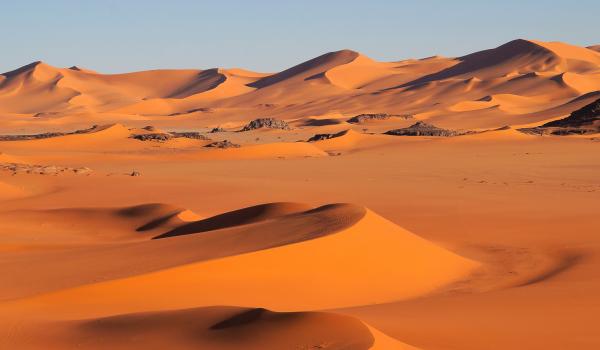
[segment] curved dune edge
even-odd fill
[[[540,107],[549,102],[549,99],[542,96],[533,97],[516,95],[514,94],[496,94],[492,95],[489,95],[477,100],[469,100],[456,103],[448,107],[448,110],[454,112],[464,112],[480,110],[491,108],[497,108],[509,114],[522,114],[537,111]]]
[[[10,336],[0,339],[0,345],[7,348],[32,349],[59,349],[79,347],[87,349],[189,349],[193,348],[226,350],[231,349],[313,349],[320,348],[346,350],[389,350],[416,349],[389,337],[358,319],[352,316],[328,312],[275,312],[260,308],[247,308],[224,306],[115,315],[110,317],[60,321],[44,321],[17,328]]]
[[[219,259],[185,265],[140,275],[68,289],[23,300],[25,306],[38,308],[45,313],[73,315],[100,315],[135,312],[151,309],[172,309],[216,305],[259,305],[270,309],[287,311],[325,309],[386,302],[411,298],[426,294],[465,276],[480,264],[461,257],[424,240],[384,219],[367,209],[365,216],[353,225],[334,234],[306,241]]]
[[[364,324],[370,331],[374,339],[373,345],[368,349],[373,350],[419,350],[419,348],[406,344],[385,334],[382,332],[366,323]]]
[[[167,205],[149,204],[123,208],[80,208],[49,211],[8,212],[5,216],[31,225],[11,225],[11,220],[0,220],[0,229],[10,233],[3,236],[2,249],[35,250],[40,246],[56,247],[39,254],[37,259],[28,262],[28,274],[22,274],[22,260],[17,256],[8,257],[0,262],[6,284],[0,295],[0,300],[23,298],[79,286],[135,276],[156,271],[288,245],[332,234],[352,226],[365,215],[364,207],[346,204],[325,205],[317,208],[295,203],[270,203],[230,212],[194,222],[182,222],[175,217],[182,210]],[[43,236],[37,235],[39,224],[47,222],[50,234]],[[175,236],[164,239],[154,239],[163,232]],[[79,243],[68,250],[61,249],[61,245]]]
[[[193,212],[171,205],[155,203],[119,208],[96,208],[92,207],[76,208],[63,208],[43,210],[19,210],[0,213],[0,220],[12,221],[21,223],[16,227],[8,229],[6,224],[0,225],[3,230],[9,231],[3,238],[0,247],[9,242],[12,236],[24,247],[37,244],[52,245],[84,243],[86,244],[115,243],[149,238],[143,231],[150,231],[155,235],[157,229],[167,230],[175,228],[187,222],[183,219],[196,217]],[[47,229],[45,234],[32,235],[41,225]]]
[[[393,68],[393,64],[377,62],[363,55],[359,54],[358,56],[348,63],[337,66],[325,71],[324,75],[332,84],[347,89],[357,89],[369,83],[395,73]]]
[[[154,239],[166,238],[230,228],[255,223],[288,215],[309,211],[314,208],[307,205],[297,203],[277,202],[253,206],[240,209],[213,216],[209,218],[190,221],[189,224],[179,226],[169,231],[154,237]]]

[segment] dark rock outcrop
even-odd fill
[[[201,140],[210,140],[209,138],[202,134],[198,132],[170,132],[173,138],[187,138]]]
[[[440,136],[447,137],[456,136],[464,134],[454,130],[443,129],[427,123],[420,121],[406,128],[396,129],[385,132],[385,134],[397,136]]]
[[[167,133],[158,133],[138,134],[134,134],[129,137],[135,139],[142,141],[151,141],[164,142],[174,138],[187,138],[201,140],[210,140],[209,138],[202,134],[198,132],[171,132]]]
[[[252,121],[242,128],[241,131],[248,131],[257,129],[262,128],[267,128],[276,129],[289,130],[291,129],[287,122],[278,119],[272,118],[259,118]]]
[[[411,119],[414,117],[411,115],[397,115],[382,113],[376,113],[374,114],[361,114],[353,117],[347,120],[348,123],[361,124],[370,121],[374,121],[387,120],[393,118]]]
[[[582,135],[600,133],[600,99],[599,99],[571,113],[568,117],[546,123],[540,126],[532,128],[526,128],[518,129],[518,131],[528,134],[537,135],[556,135],[560,136],[571,135]]]
[[[164,142],[169,140],[174,137],[167,133],[150,133],[146,134],[134,134],[129,137],[131,138],[142,141],[153,141]]]
[[[568,117],[543,124],[541,127],[551,127],[574,128],[591,125],[600,120],[600,99],[595,101],[571,113]]]
[[[242,147],[238,144],[236,144],[231,142],[227,140],[222,140],[224,141],[219,141],[213,142],[204,146],[204,147],[213,148],[227,149],[228,148],[237,148]]]
[[[31,140],[51,138],[70,135],[90,133],[98,130],[98,125],[94,125],[93,127],[86,129],[77,130],[72,132],[52,132],[37,134],[13,135],[0,135],[0,141],[14,141]]]
[[[340,132],[332,134],[317,134],[308,139],[307,142],[313,142],[330,139],[342,136],[348,133],[348,130],[345,130]]]

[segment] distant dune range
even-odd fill
[[[159,70],[120,74],[105,74],[74,67],[64,69],[54,67],[42,62],[35,62],[0,76],[0,112],[8,116],[17,125],[40,118],[60,119],[72,123],[118,119],[124,122],[151,118],[169,125],[185,123],[194,118],[195,125],[211,126],[240,122],[265,115],[288,119],[338,113],[350,116],[365,112],[383,112],[397,114],[411,114],[447,127],[484,128],[526,124],[559,117],[591,101],[591,95],[600,91],[600,54],[595,47],[584,48],[562,43],[531,41],[519,39],[495,48],[456,58],[434,57],[393,62],[378,62],[354,51],[346,50],[328,53],[275,74],[257,73],[239,69],[176,70]],[[480,118],[470,117],[475,111]]]

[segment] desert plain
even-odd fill
[[[0,349],[420,349],[425,350],[492,349],[600,349],[600,134],[600,47],[518,39],[494,48],[457,57],[432,57],[383,63],[349,50],[328,53],[280,72],[265,73],[233,68],[146,71],[106,75],[83,67],[59,68],[37,61],[0,76]]]

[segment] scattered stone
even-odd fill
[[[214,133],[225,132],[226,130],[220,127],[216,127],[212,129],[211,130],[209,133]]]
[[[209,138],[202,134],[198,132],[170,132],[173,138],[185,138],[201,140],[210,140]]]
[[[443,129],[427,123],[420,121],[406,128],[396,129],[385,132],[385,134],[399,136],[439,136],[448,137],[461,135],[471,132],[463,132],[463,133],[453,130]]]
[[[287,122],[278,119],[272,118],[259,118],[252,121],[245,126],[243,128],[241,131],[248,131],[257,129],[262,128],[267,128],[276,129],[289,130],[291,129]]]
[[[0,135],[0,141],[18,141],[29,140],[44,139],[77,134],[83,134],[92,132],[97,130],[98,126],[99,125],[95,125],[90,128],[78,130],[71,132],[50,132],[38,134],[13,135]]]
[[[129,137],[135,139],[142,141],[150,141],[165,142],[173,138],[187,138],[201,140],[211,140],[205,136],[198,132],[170,132],[168,133],[158,133],[138,134],[134,134]]]
[[[550,134],[555,135],[561,136],[570,135],[581,135],[594,134],[600,132],[600,129],[596,129],[574,128],[561,128],[563,129],[559,129],[550,131]]]
[[[387,120],[393,118],[411,119],[414,117],[411,115],[398,115],[382,113],[376,113],[374,114],[361,114],[351,118],[347,120],[348,123],[361,124],[369,121],[382,120]]]
[[[332,134],[317,134],[308,139],[307,142],[313,142],[330,139],[342,136],[347,134],[349,130],[345,130],[340,132]]]
[[[27,173],[25,174],[48,175],[57,175],[67,173],[73,173],[79,175],[88,175],[93,172],[90,168],[84,167],[79,167],[75,168],[69,167],[65,167],[53,165],[39,165],[35,164],[13,163],[0,163],[0,170],[5,171],[9,171],[13,173],[13,175]]]
[[[90,168],[86,167],[81,167],[77,168],[74,168],[72,171],[76,174],[80,174],[80,175],[84,174],[88,174],[92,172],[92,170]]]
[[[154,126],[148,125],[150,126],[146,126],[141,129],[152,132],[156,131],[156,128]]]
[[[142,141],[151,141],[164,142],[170,140],[172,137],[172,135],[167,133],[151,133],[147,134],[134,134],[129,137],[131,138]]]
[[[238,148],[242,147],[238,144],[233,143],[227,140],[222,140],[224,141],[219,141],[213,142],[203,147],[214,148],[226,149],[229,148]]]

